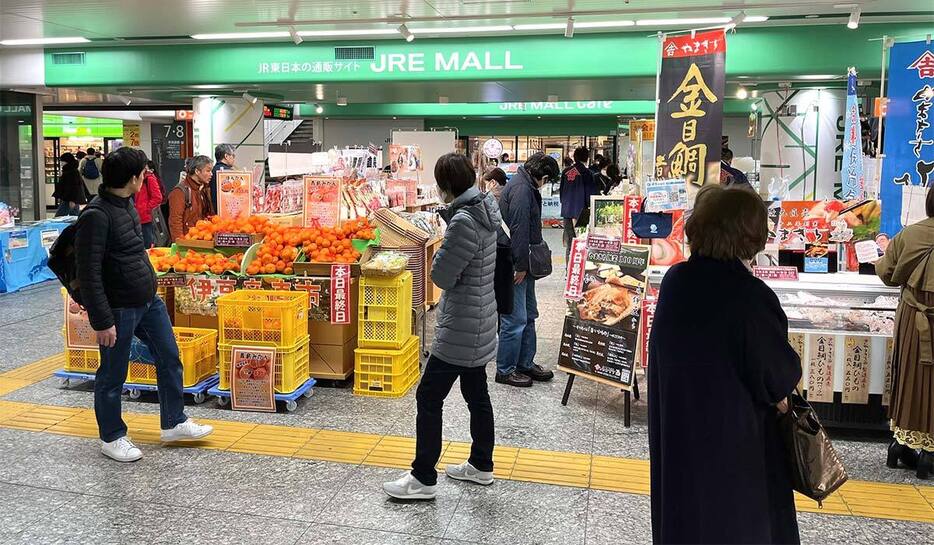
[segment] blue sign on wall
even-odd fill
[[[888,88],[888,101],[884,127],[884,156],[880,187],[880,192],[883,205],[881,231],[892,237],[899,232],[906,223],[917,218],[917,210],[924,211],[925,188],[931,184],[934,167],[934,112],[931,105],[934,100],[934,45],[922,41],[894,44],[890,50],[890,58]]]

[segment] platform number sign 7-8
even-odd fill
[[[183,139],[185,135],[185,128],[184,124],[176,123],[177,124],[165,125],[165,137],[169,139],[174,131],[174,137],[178,139]]]

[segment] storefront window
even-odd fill
[[[34,139],[36,127],[35,95],[11,92],[0,92],[0,200],[20,210],[19,218],[27,220],[39,219],[37,214],[36,181],[36,166],[34,146]]]

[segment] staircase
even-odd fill
[[[289,141],[293,144],[300,143],[312,143],[314,140],[314,135],[313,120],[302,120],[301,122],[291,133],[285,140]]]

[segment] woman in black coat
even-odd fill
[[[87,192],[82,178],[78,169],[79,161],[69,151],[61,155],[62,170],[52,196],[60,201],[56,216],[77,216],[80,210],[80,205],[87,205]]]
[[[690,260],[670,268],[662,283],[651,335],[649,354],[649,431],[653,539],[655,543],[799,543],[793,492],[777,420],[801,375],[800,359],[787,341],[787,319],[774,292],[748,270],[747,263],[766,245],[766,209],[757,195],[749,190],[707,186],[700,191],[685,230],[693,252]]]

